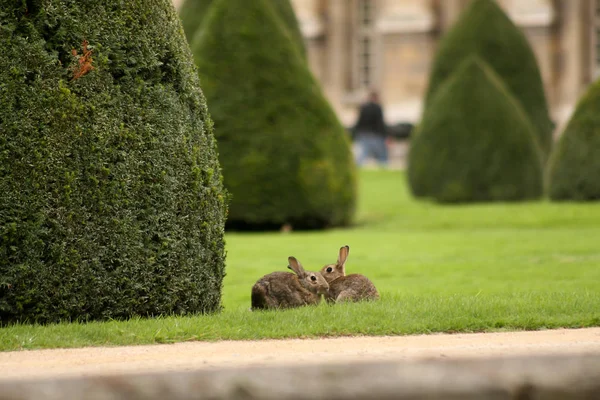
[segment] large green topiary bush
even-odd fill
[[[129,317],[133,315],[180,314],[219,311],[224,267],[224,227],[226,200],[212,126],[192,58],[171,0],[3,1],[0,10],[0,218],[0,323],[26,320],[44,322],[73,319],[87,320]]]
[[[193,45],[195,35],[200,36],[204,20],[214,0],[186,0],[182,5],[179,11],[185,33],[189,43]],[[306,50],[303,36],[295,13],[290,0],[268,0],[273,7],[286,26],[303,57],[306,57]]]
[[[550,161],[549,182],[549,195],[552,200],[570,200],[579,201],[600,200],[600,111],[600,80],[597,80],[588,90],[579,102],[575,111],[556,147]]]
[[[201,26],[208,11],[214,0],[185,0],[181,5],[179,9],[179,15],[181,19],[183,28],[187,39],[191,45],[195,34]]]
[[[425,113],[417,134],[413,137],[409,157],[408,173],[410,185],[415,195],[429,197],[441,202],[513,201],[540,197],[543,190],[541,152],[536,142],[533,127],[520,106],[499,78],[485,62],[475,57],[467,58],[453,75],[438,91]]]
[[[225,184],[232,197],[228,222],[231,227],[272,227],[291,222],[296,228],[314,228],[346,224],[351,220],[355,203],[355,168],[347,135],[303,60],[295,49],[283,24],[265,0],[216,0],[206,23],[204,33],[193,48],[203,86],[214,120]]]
[[[464,12],[457,22],[441,40],[433,64],[428,91],[426,97],[426,104],[430,103],[441,86],[468,56],[475,54],[488,63],[503,80],[509,89],[521,104],[536,129],[537,137],[546,157],[549,153],[552,145],[552,135],[553,125],[550,119],[541,76],[535,56],[525,36],[493,0],[474,0]]]
[[[301,31],[299,22],[296,15],[290,0],[270,0],[271,4],[284,23],[284,24],[289,31],[302,56],[306,58],[306,48],[303,35]]]

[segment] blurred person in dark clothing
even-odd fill
[[[387,165],[388,159],[387,141],[388,137],[384,117],[383,110],[379,102],[379,97],[377,92],[373,90],[369,93],[368,101],[361,105],[358,119],[354,128],[355,138],[359,148],[357,158],[357,163],[359,166],[363,165],[367,158],[372,156],[377,160],[379,164]]]

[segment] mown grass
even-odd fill
[[[389,335],[443,332],[463,332],[600,326],[600,204],[583,204],[542,202],[456,206],[443,206],[413,200],[407,190],[403,173],[394,171],[362,171],[357,226],[353,228],[314,232],[247,234],[227,234],[227,275],[224,285],[224,312],[218,315],[148,319],[81,324],[67,323],[48,326],[11,326],[0,329],[0,350],[161,343],[193,340],[254,339],[355,335]],[[335,260],[339,247],[346,244],[351,247],[347,271],[368,274],[380,291],[383,299],[376,303],[310,307],[280,312],[248,312],[250,288],[259,277],[274,270],[285,270],[288,255],[297,256],[308,270]]]

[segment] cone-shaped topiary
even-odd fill
[[[185,0],[181,5],[179,9],[179,15],[181,19],[183,28],[187,39],[190,44],[192,43],[196,31],[200,28],[209,9],[213,2],[213,0]]]
[[[303,35],[300,28],[299,22],[296,15],[290,0],[271,0],[270,2],[288,30],[297,46],[302,56],[306,58],[306,48]]]
[[[511,201],[535,198],[541,196],[543,190],[541,153],[535,139],[533,127],[520,106],[499,78],[485,62],[475,57],[467,58],[455,73],[438,91],[426,110],[418,132],[412,140],[409,158],[408,177],[414,195],[430,197],[441,202]]]
[[[541,147],[545,155],[549,154],[552,143],[553,124],[550,119],[541,76],[535,56],[525,36],[493,0],[474,0],[440,42],[433,64],[428,91],[426,97],[426,104],[430,103],[434,95],[443,83],[467,57],[473,54],[477,55],[492,67],[520,103],[533,124]]]
[[[3,1],[0,13],[0,278],[0,322],[79,320],[125,318],[135,315],[180,314],[219,311],[224,267],[224,227],[226,200],[212,127],[193,61],[171,0],[105,1],[54,0],[50,5],[40,1]]]
[[[277,227],[285,223],[291,223],[297,228],[317,228],[325,226],[348,224],[353,213],[355,201],[355,169],[347,135],[298,52],[294,49],[288,33],[267,0],[216,0],[204,28],[204,32],[193,48],[201,79],[214,121],[225,185],[232,196],[228,222],[231,227]]]
[[[578,103],[577,107],[557,145],[550,161],[549,182],[549,195],[552,200],[570,200],[579,201],[600,200],[600,112],[600,80],[597,80],[588,90]]]
[[[201,35],[201,31],[205,18],[214,0],[186,0],[182,5],[179,11],[185,33],[189,43],[192,45],[195,35]],[[306,50],[303,36],[295,13],[290,0],[268,0],[273,7],[286,26],[303,57],[306,57]]]

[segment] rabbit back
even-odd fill
[[[299,307],[311,304],[317,304],[321,297],[304,288],[299,282],[298,278],[295,274],[286,272],[274,272],[264,276],[258,280],[252,288],[251,301],[251,305],[252,309],[266,309],[289,308]]]
[[[380,297],[375,285],[365,276],[361,274],[352,274],[340,277],[329,283],[329,292],[327,296],[327,302],[342,302],[346,301],[355,302],[369,300],[378,300]]]

